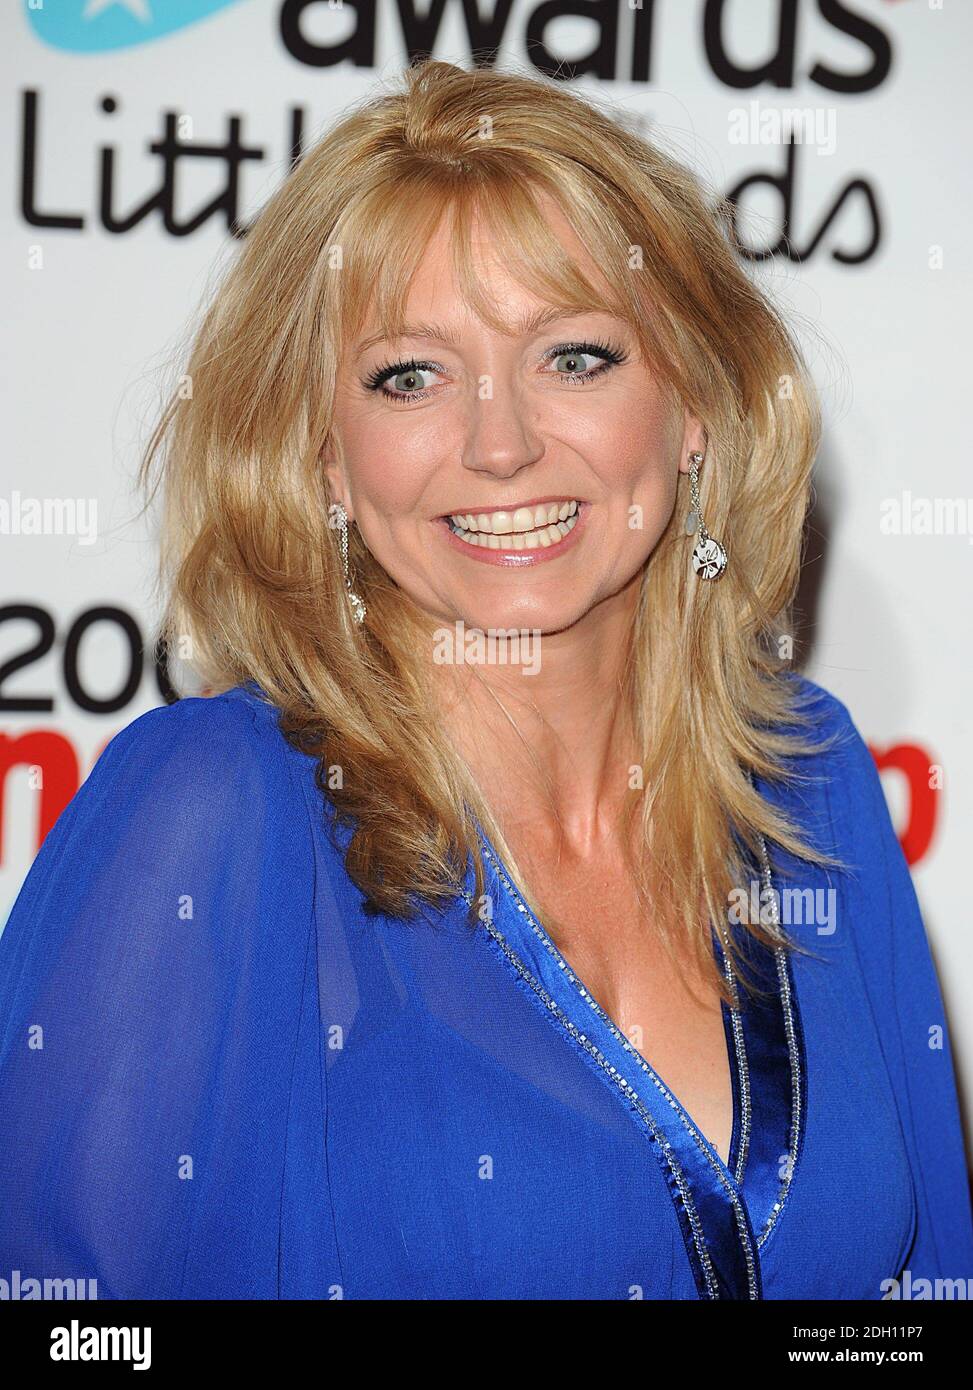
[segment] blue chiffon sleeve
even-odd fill
[[[32,867],[0,939],[0,1268],[26,1278],[97,1279],[97,1298],[275,1297],[280,1189],[288,1092],[312,917],[313,875],[306,832],[290,822],[302,801],[289,794],[280,737],[233,694],[149,711],[115,737],[50,833]],[[203,1199],[215,1187],[223,1200]]]
[[[935,1295],[935,1281],[973,1281],[973,1230],[968,1169],[958,1104],[953,1060],[942,996],[912,878],[892,822],[875,760],[844,707],[847,725],[843,750],[849,785],[857,789],[854,806],[846,806],[848,844],[853,848],[853,859],[870,878],[877,903],[888,902],[876,914],[875,921],[894,924],[891,931],[878,934],[872,922],[850,922],[887,1066],[893,1081],[902,1128],[910,1158],[916,1202],[916,1234],[906,1262],[912,1297],[952,1297],[947,1291]],[[929,1293],[915,1283],[930,1280]],[[880,1170],[873,1175],[876,1183],[883,1181]]]

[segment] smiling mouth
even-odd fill
[[[560,502],[543,503],[514,509],[480,513],[452,513],[443,518],[454,535],[470,546],[490,550],[513,550],[548,549],[558,545],[571,533],[579,519],[580,503],[575,499],[566,499]]]

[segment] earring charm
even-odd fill
[[[726,569],[728,555],[721,543],[709,534],[703,521],[698,486],[698,469],[704,458],[701,452],[689,453],[690,472],[691,509],[687,516],[686,531],[689,535],[697,534],[698,538],[692,552],[693,569],[699,578],[705,580],[717,580]]]
[[[355,624],[361,625],[364,621],[366,613],[366,606],[361,597],[353,590],[351,582],[349,560],[348,517],[346,509],[342,503],[338,502],[336,506],[339,530],[339,541],[345,585]]]

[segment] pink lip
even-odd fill
[[[578,522],[561,542],[546,548],[539,546],[532,550],[488,549],[463,541],[453,533],[446,518],[438,518],[433,523],[444,536],[448,543],[472,560],[496,566],[513,567],[527,567],[553,560],[570,550],[585,527],[589,504],[579,502]],[[534,505],[560,499],[554,497],[536,499],[534,503],[523,503],[519,505]]]

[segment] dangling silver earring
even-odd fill
[[[364,622],[366,611],[365,603],[359,595],[353,591],[351,584],[349,560],[348,517],[344,504],[337,502],[336,506],[339,530],[339,540],[343,569],[345,586],[355,622],[360,625]]]
[[[686,531],[688,535],[699,534],[692,553],[693,570],[701,580],[717,580],[727,568],[727,554],[722,544],[708,533],[702,518],[698,484],[698,469],[704,458],[702,452],[689,453],[690,473],[691,509],[687,516]]]

